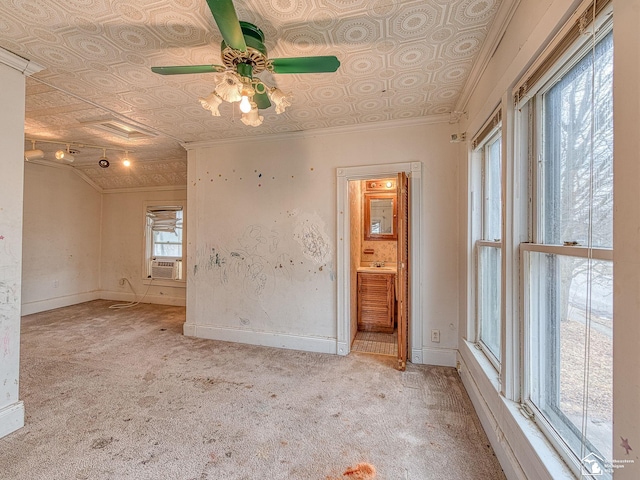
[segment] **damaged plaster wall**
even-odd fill
[[[424,311],[417,314],[426,329],[437,328],[442,331],[440,348],[456,348],[457,289],[456,222],[457,217],[455,148],[449,143],[450,133],[456,128],[448,124],[414,124],[338,133],[314,133],[289,135],[281,138],[259,138],[188,147],[188,235],[187,320],[184,329],[186,335],[314,351],[335,353],[337,332],[336,240],[336,171],[338,167],[423,161],[423,211],[426,216],[423,248],[428,287],[419,291],[426,298]]]

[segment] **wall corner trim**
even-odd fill
[[[25,413],[23,401],[19,401],[0,409],[0,438],[8,435],[24,426],[24,419]]]

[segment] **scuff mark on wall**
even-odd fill
[[[11,337],[10,332],[7,328],[5,330],[1,337],[0,338],[0,351],[2,351],[3,357],[8,357],[11,353],[11,342],[10,344]]]

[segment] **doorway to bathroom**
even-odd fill
[[[421,325],[412,320],[420,308],[420,299],[410,293],[419,283],[421,272],[419,260],[420,252],[418,237],[420,230],[421,162],[338,169],[338,342],[338,354],[345,354],[355,351],[395,356],[399,370],[405,369],[407,360],[421,364]]]

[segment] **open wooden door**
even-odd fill
[[[409,198],[408,191],[408,178],[405,172],[399,172],[397,182],[397,202],[398,206],[397,210],[398,214],[397,223],[398,238],[397,249],[397,298],[398,302],[397,307],[398,369],[404,371],[406,366],[408,347],[408,316],[409,312],[408,283],[408,259],[409,248],[408,241]]]

